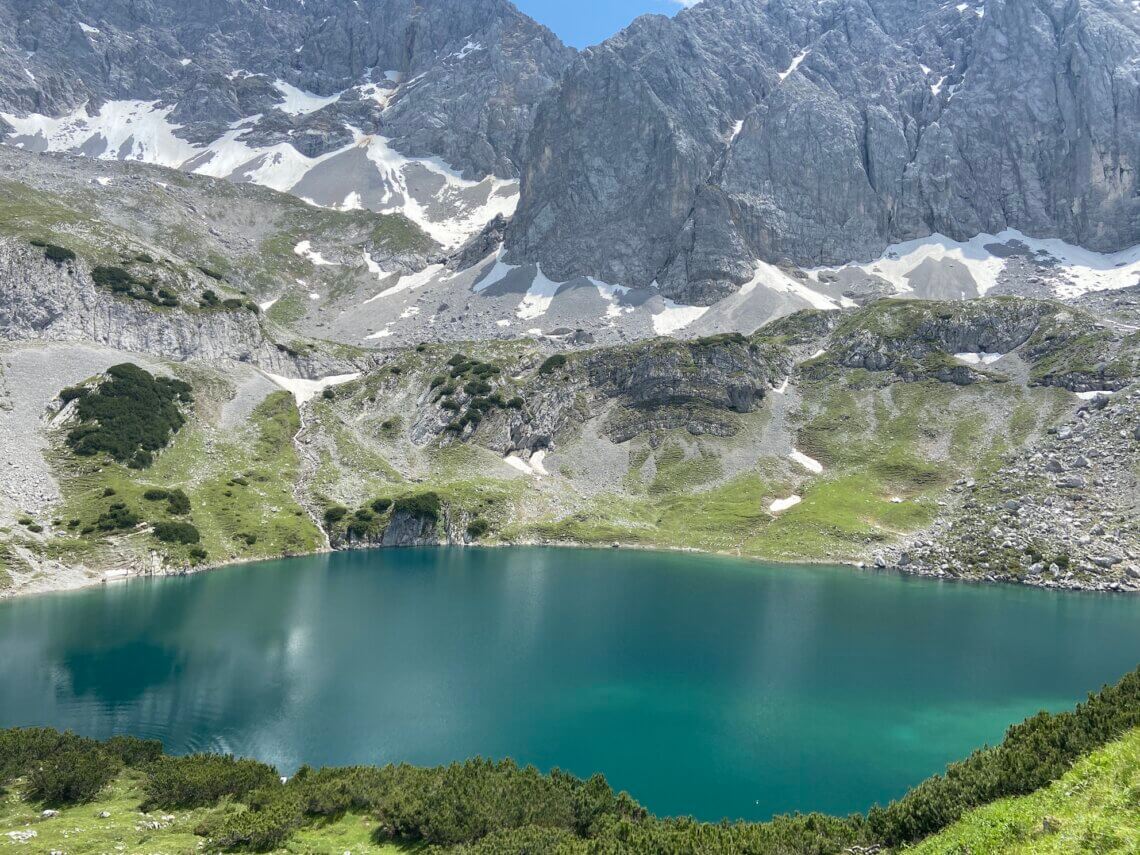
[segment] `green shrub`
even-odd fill
[[[71,250],[67,248],[52,244],[46,244],[43,246],[45,259],[59,265],[76,260],[76,254]]]
[[[217,281],[224,281],[224,278],[222,274],[212,269],[205,266],[199,265],[197,269],[206,276]]]
[[[109,289],[114,293],[129,293],[136,281],[128,271],[120,267],[112,266],[97,266],[91,272],[92,278],[97,286]]]
[[[473,539],[480,539],[490,532],[491,528],[490,524],[484,519],[480,518],[476,518],[469,523],[467,527],[467,534]]]
[[[120,769],[121,761],[112,750],[106,750],[96,742],[68,732],[64,733],[46,728],[27,728],[0,731],[0,786],[21,775],[28,778],[28,794],[34,800],[57,806],[82,803],[92,800]]]
[[[97,528],[103,531],[128,530],[137,527],[142,520],[140,516],[129,508],[123,503],[119,502],[111,505],[109,509],[100,515],[96,524]]]
[[[445,384],[447,380],[446,376],[441,375],[437,375],[430,380],[429,388],[434,389]]]
[[[189,555],[192,560],[198,563],[205,562],[208,558],[208,554],[206,550],[200,547],[194,547],[189,550]]]
[[[236,298],[228,298],[223,301],[223,305],[226,309],[233,310],[243,309],[243,300]]]
[[[159,488],[153,488],[145,491],[143,495],[143,499],[150,501],[159,501],[168,499],[170,494],[167,490]]]
[[[449,398],[446,398],[441,401],[440,405],[442,409],[454,412],[461,410],[461,405],[453,399]]]
[[[40,524],[36,523],[33,523],[27,526],[28,530],[33,533],[41,533],[44,531],[44,527]]]
[[[324,520],[327,526],[332,526],[343,519],[349,513],[348,508],[338,505],[327,508],[324,514]]]
[[[330,401],[336,399],[336,393],[334,389],[330,387],[331,388],[326,388],[322,391],[322,395],[323,399]]]
[[[279,785],[279,778],[275,768],[253,760],[214,755],[192,755],[185,757],[165,757],[151,766],[144,788],[146,809],[187,809],[212,806],[225,796],[241,799],[254,790]]]
[[[200,533],[194,525],[182,522],[158,522],[153,527],[153,534],[160,542],[186,545],[200,543]]]
[[[93,800],[118,771],[118,762],[99,749],[61,747],[50,756],[41,759],[28,773],[28,793],[30,797],[45,804],[58,806],[85,803]]]
[[[136,255],[135,258],[136,262],[144,264],[155,264],[155,259],[151,255],[145,252],[143,252]]]
[[[60,400],[65,404],[69,402],[83,397],[90,393],[90,389],[83,386],[76,386],[62,389],[59,394]]]
[[[104,751],[120,760],[125,766],[138,768],[145,766],[159,759],[163,753],[162,741],[121,735],[112,737],[102,744]]]
[[[378,498],[371,502],[370,506],[373,511],[378,514],[382,514],[386,512],[391,508],[393,503],[391,499],[387,498]]]
[[[175,515],[183,515],[191,512],[191,503],[189,498],[182,489],[175,489],[170,491],[167,498],[168,504],[167,509],[170,514]]]
[[[393,503],[394,511],[398,513],[407,513],[415,516],[438,519],[441,513],[442,505],[440,498],[436,492],[425,492],[399,498]]]
[[[520,410],[524,407],[525,403],[524,399],[519,396],[515,396],[506,401],[505,407],[512,409]]]
[[[135,365],[126,363],[108,369],[106,379],[93,391],[78,399],[77,414],[79,425],[69,432],[67,442],[77,455],[90,456],[103,452],[136,468],[144,468],[153,461],[153,452],[164,448],[185,422],[179,405],[192,401],[190,385],[172,378],[157,378]]]
[[[212,824],[203,828],[216,847],[226,851],[268,852],[277,849],[289,839],[297,828],[303,824],[304,818],[297,800],[287,793],[275,792],[275,797],[256,809],[226,813]]]
[[[205,308],[210,308],[218,306],[220,303],[220,299],[216,293],[212,290],[206,289],[201,296],[200,305]]]
[[[468,394],[473,396],[488,395],[492,390],[492,386],[484,380],[470,380],[464,386],[464,391]]]
[[[567,364],[567,357],[563,354],[554,354],[546,359],[539,367],[539,375],[547,375],[563,367]]]

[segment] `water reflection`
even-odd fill
[[[819,809],[843,813],[892,796],[983,742],[998,740],[1007,725],[1042,707],[1063,708],[1134,667],[1140,658],[1140,604],[1131,599],[1060,595],[1012,588],[971,588],[828,568],[774,568],[708,557],[606,551],[512,550],[434,550],[341,554],[239,567],[207,575],[0,603],[0,725],[49,724],[101,737],[120,731],[162,738],[173,751],[220,750],[260,756],[289,770],[300,764],[406,761],[428,765],[481,754],[606,775],[659,812],[762,818],[781,811]]]

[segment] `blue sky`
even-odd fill
[[[516,5],[525,13],[554,31],[564,42],[580,48],[599,43],[623,28],[639,15],[649,13],[675,14],[682,6],[692,4],[681,0],[515,0]]]

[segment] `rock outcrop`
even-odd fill
[[[14,241],[0,241],[0,339],[15,341],[32,340],[90,342],[133,353],[146,354],[177,361],[225,359],[252,363],[278,374],[319,377],[351,370],[352,362],[313,350],[302,352],[285,345],[277,346],[265,336],[257,316],[244,308],[203,310],[183,304],[175,308],[156,308],[149,303],[110,293],[93,282],[90,266],[79,260],[57,263],[46,260],[42,250]]]
[[[1041,587],[1114,591],[1140,589],[1140,528],[1137,524],[1140,495],[1134,463],[1140,453],[1140,391],[1132,390],[1097,398],[1082,406],[1073,423],[1062,425],[1034,447],[1009,457],[1001,468],[982,482],[961,481],[951,489],[956,500],[931,529],[882,557],[884,562],[912,574],[967,580],[1013,582]]]

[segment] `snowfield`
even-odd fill
[[[1114,253],[1098,253],[1055,239],[1032,238],[1016,230],[1008,229],[996,234],[979,234],[967,241],[956,241],[939,234],[889,246],[880,258],[873,262],[811,269],[807,273],[818,282],[824,273],[835,274],[843,270],[857,270],[890,283],[900,295],[916,291],[912,279],[924,262],[957,262],[970,274],[977,294],[983,296],[997,285],[1000,277],[1012,260],[1020,258],[1031,261],[1044,271],[1056,297],[1068,300],[1093,291],[1116,290],[1136,284],[1140,275],[1140,245]]]
[[[288,142],[260,147],[244,141],[264,118],[258,114],[235,121],[219,138],[207,145],[195,145],[177,136],[181,126],[169,120],[176,106],[136,100],[107,101],[92,116],[85,105],[64,116],[0,114],[15,132],[6,142],[28,150],[80,153],[102,159],[139,161],[240,182],[250,182],[295,195],[314,205],[344,210],[366,208],[381,213],[402,213],[445,248],[458,247],[497,215],[512,216],[518,202],[518,182],[496,178],[466,179],[439,158],[409,158],[392,149],[389,139],[350,128],[354,140],[344,147],[312,158],[301,153]],[[307,115],[336,102],[342,95],[317,96],[277,79],[274,85],[283,98],[277,109],[291,116]],[[373,86],[368,90],[377,101],[386,104],[394,91]],[[375,175],[361,179],[360,165],[369,163]],[[368,188],[354,185],[363,180]]]

